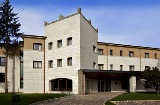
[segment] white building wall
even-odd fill
[[[80,63],[81,63],[80,65],[81,69],[93,69],[93,62],[97,63],[96,64],[96,69],[98,65],[97,45],[98,38],[98,34],[95,30],[88,22],[88,21],[85,20],[83,16],[80,16],[80,24],[81,22],[80,29],[80,61],[81,59]],[[96,53],[93,52],[93,46],[97,47],[96,48]]]
[[[43,51],[29,50],[24,49],[23,52],[23,57],[24,55],[23,60],[24,58],[23,65],[24,69],[23,74],[24,72],[23,78],[24,78],[23,82],[24,86],[23,85],[24,89],[23,87],[24,91],[24,93],[42,93],[44,88],[43,89],[44,85],[44,53]],[[33,68],[33,61],[42,61],[42,68]]]
[[[20,62],[19,57],[15,57],[15,92],[19,92],[20,88]],[[12,75],[13,71],[13,58],[14,60],[13,56],[9,56],[8,61],[8,91],[11,92],[12,92],[13,87],[12,89],[13,84],[12,79],[13,73]],[[5,82],[2,83],[1,81],[0,86],[0,92],[4,92],[5,90]],[[0,68],[0,73],[5,73],[5,68],[6,67],[2,66]],[[6,57],[4,55],[0,55],[2,57]]]
[[[107,56],[105,55],[98,55],[98,64],[103,64],[103,70],[107,70]]]
[[[45,36],[47,37],[46,42],[46,92],[51,91],[49,87],[51,86],[49,84],[50,80],[58,78],[67,78],[72,80],[72,91],[76,94],[78,94],[78,71],[80,68],[80,14],[76,14],[76,15],[70,17],[56,22],[49,25],[45,26]],[[67,59],[68,57],[72,57],[72,66],[68,66],[67,63]],[[68,46],[67,45],[67,39],[68,37],[72,37],[72,45]],[[62,59],[62,67],[57,67],[57,59]],[[57,40],[62,40],[62,46],[61,48],[57,48]],[[48,62],[49,60],[53,60],[53,68],[48,68]],[[53,43],[53,48],[50,50],[48,50],[48,43],[51,42]]]

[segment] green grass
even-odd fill
[[[63,94],[17,94],[20,95],[20,102],[18,103],[13,104],[16,105],[28,105],[32,103],[44,100],[52,99],[66,96]],[[12,94],[10,93],[6,94],[4,93],[0,93],[0,104],[3,105],[12,105]]]
[[[107,105],[115,105],[110,102],[111,101],[118,101],[133,100],[160,100],[160,94],[153,93],[149,93],[145,92],[147,93],[125,93],[114,98],[110,100],[105,103]]]

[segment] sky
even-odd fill
[[[160,0],[10,0],[11,4],[14,8],[14,12],[17,13],[21,24],[21,30],[24,34],[37,35],[44,35],[44,21],[51,22],[58,19],[59,15],[67,16],[71,14],[76,13],[78,8],[80,7],[82,11],[82,13],[87,19],[91,19],[92,23],[92,25],[96,28],[98,28],[98,41],[101,42],[132,45],[139,46],[152,47],[156,48],[160,48]]]

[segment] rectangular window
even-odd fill
[[[98,70],[103,70],[103,64],[98,64]]]
[[[57,59],[57,67],[62,67],[62,59]]]
[[[72,57],[68,57],[70,58],[67,58],[67,64],[68,66],[72,66]]]
[[[33,61],[33,68],[42,68],[42,61]]]
[[[96,69],[96,64],[97,63],[93,62],[93,69]]]
[[[49,42],[48,45],[48,50],[51,50],[52,48],[53,43],[51,42]]]
[[[0,57],[0,66],[5,66],[6,57]]]
[[[113,50],[110,50],[110,55],[113,56]]]
[[[145,53],[145,58],[149,58],[149,53]]]
[[[58,40],[57,42],[57,46],[58,48],[62,47],[62,40]]]
[[[120,56],[123,56],[123,53],[121,49],[120,52]]]
[[[70,38],[67,38],[67,45],[69,45],[67,46],[72,45],[72,37],[68,37]]]
[[[40,43],[33,43],[33,50],[42,50],[42,44]]]
[[[110,64],[110,70],[113,70],[113,64]]]
[[[49,65],[48,63],[49,68],[53,68],[53,60],[49,60]]]
[[[93,52],[96,53],[96,48],[93,44]]]
[[[129,51],[129,57],[134,57],[134,52],[133,51]]]
[[[157,59],[157,53],[155,53],[154,56],[155,59]]]
[[[120,65],[120,71],[124,70],[123,69],[123,65]]]
[[[99,55],[103,55],[103,49],[98,49],[98,53]]]
[[[0,73],[0,82],[5,82],[5,74],[4,73]]]
[[[134,66],[132,65],[129,66],[130,71],[134,71]]]

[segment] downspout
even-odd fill
[[[108,44],[106,44],[107,46],[106,45],[107,49],[107,71],[108,69]]]
[[[44,40],[44,95],[45,93],[45,38]]]

